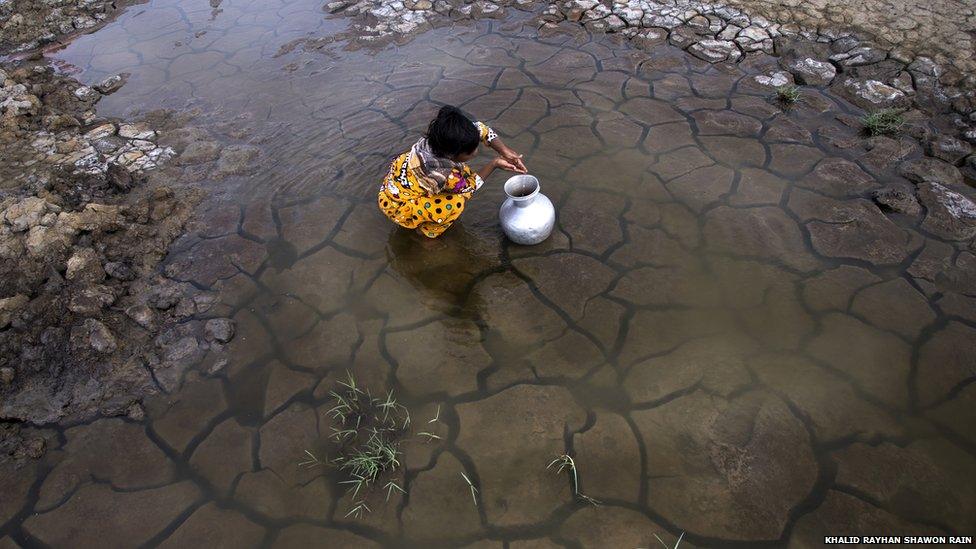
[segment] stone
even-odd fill
[[[205,338],[209,341],[216,341],[220,343],[227,343],[233,339],[236,327],[234,321],[228,318],[215,318],[207,321],[204,327]]]
[[[961,173],[955,166],[938,159],[924,157],[916,159],[909,160],[901,164],[899,168],[899,173],[907,179],[915,183],[921,183],[927,181],[937,182],[949,186],[960,186],[964,183]]]
[[[139,325],[148,330],[154,330],[156,325],[155,313],[147,306],[143,304],[136,304],[125,309],[125,314]]]
[[[976,363],[973,359],[976,354],[976,330],[960,322],[953,320],[926,340],[919,351],[917,371],[917,389],[919,402],[922,407],[928,407],[947,398],[976,374]]]
[[[898,89],[876,80],[864,80],[849,79],[844,82],[844,88],[848,93],[853,103],[863,108],[868,109],[907,108],[910,102],[905,93]]]
[[[589,256],[575,253],[554,253],[539,257],[517,259],[513,261],[514,267],[531,281],[543,296],[574,320],[581,319],[588,302],[609,288],[610,284],[617,275],[614,271],[601,262]]]
[[[476,470],[481,505],[490,524],[502,527],[533,524],[550,516],[553,511],[571,501],[572,495],[564,478],[555,478],[544,471],[545,464],[566,451],[563,435],[566,430],[576,430],[582,426],[585,414],[565,388],[552,386],[516,385],[490,397],[456,406],[459,428],[456,444],[469,456]],[[528,475],[526,471],[538,471]]]
[[[100,98],[100,94],[96,91],[90,87],[86,86],[80,86],[74,90],[73,94],[80,100],[86,102],[92,102],[96,101]]]
[[[153,140],[156,136],[156,132],[143,123],[137,123],[135,124],[121,124],[118,129],[118,136],[128,139],[143,140]]]
[[[554,339],[562,333],[565,328],[565,322],[556,313],[537,299],[523,281],[510,273],[492,275],[486,278],[475,287],[474,295],[480,304],[482,321],[489,327],[489,336],[497,337],[514,351],[536,345],[540,342]]]
[[[822,330],[808,344],[809,353],[849,379],[857,387],[885,404],[897,408],[908,408],[908,382],[911,359],[911,348],[895,335],[877,329],[851,316],[838,313],[829,313],[822,317]]]
[[[227,405],[220,380],[208,380],[189,383],[177,393],[171,396],[163,403],[151,403],[163,409],[150,409],[149,415],[154,418],[151,428],[162,441],[178,453],[182,453],[195,439],[208,433],[216,417],[227,409]]]
[[[793,508],[807,497],[818,477],[818,468],[805,427],[779,398],[761,391],[750,391],[729,400],[697,391],[652,408],[630,412],[644,442],[649,470],[645,471],[650,498],[647,503],[652,511],[691,534],[728,540],[777,540],[786,527]]]
[[[4,329],[8,327],[17,313],[29,303],[30,300],[27,295],[19,294],[9,297],[0,299],[0,329]]]
[[[726,40],[704,39],[691,44],[686,50],[696,57],[710,63],[718,63],[726,61],[737,61],[742,55],[735,41]]]
[[[920,202],[927,208],[922,224],[924,229],[937,236],[948,240],[961,241],[967,241],[976,237],[976,204],[970,199],[936,182],[923,182],[918,185],[918,195]]]
[[[40,198],[34,197],[27,197],[7,207],[3,214],[3,219],[11,228],[12,232],[24,232],[38,225],[41,219],[48,210],[46,201]]]
[[[906,189],[895,187],[887,187],[874,191],[871,196],[873,200],[879,207],[882,211],[889,212],[898,213],[914,217],[918,216],[921,212],[921,206],[915,195],[910,189]]]
[[[95,319],[88,319],[81,325],[82,333],[87,341],[88,345],[98,353],[107,354],[111,354],[117,349],[118,345],[116,338],[110,330],[101,322]]]
[[[107,77],[94,86],[94,89],[100,93],[106,95],[113,93],[122,87],[125,83],[125,77],[121,74],[115,74]]]
[[[158,547],[169,549],[177,549],[197,545],[204,545],[210,547],[255,547],[260,546],[265,535],[265,529],[249,520],[236,511],[220,508],[214,503],[208,503],[198,509],[180,525],[178,529],[164,540]]]
[[[102,285],[88,285],[76,291],[72,292],[68,304],[68,310],[82,316],[95,316],[115,302],[116,296],[110,287]]]
[[[11,385],[17,375],[13,367],[4,367],[0,369],[0,385]]]
[[[885,136],[872,136],[866,141],[865,145],[869,152],[862,155],[860,159],[863,165],[876,173],[892,171],[900,163],[907,158],[915,156],[921,153],[921,148],[914,139],[903,137],[896,139]]]
[[[962,160],[973,152],[973,146],[962,140],[952,136],[944,134],[939,134],[930,141],[927,146],[928,153],[935,157],[957,166],[962,164]]]
[[[146,544],[189,508],[202,496],[199,490],[190,480],[160,487],[132,492],[126,491],[116,491],[108,484],[90,484],[81,488],[64,504],[46,513],[29,515],[22,527],[33,537],[50,546],[111,546],[118,547]],[[104,518],[111,516],[125,516],[127,520],[114,523],[111,528],[106,528]]]
[[[831,63],[817,60],[810,57],[791,59],[784,67],[791,72],[798,84],[822,87],[829,86],[832,82],[836,75],[836,69]]]

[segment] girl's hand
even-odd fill
[[[518,155],[518,164],[502,157],[495,158],[493,162],[497,168],[500,168],[505,170],[523,174],[527,172]]]
[[[514,166],[516,172],[523,174],[527,173],[527,170],[522,159],[523,155],[519,154],[509,148],[502,156],[506,161]]]

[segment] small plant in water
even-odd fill
[[[904,124],[904,118],[899,110],[893,109],[883,109],[866,114],[861,120],[868,134],[872,136],[896,134]]]
[[[595,506],[599,505],[600,501],[581,493],[579,487],[577,467],[573,458],[567,454],[563,454],[550,462],[547,466],[547,470],[557,466],[556,474],[562,473],[564,469],[570,472],[573,483],[573,489],[574,495],[582,500]]]
[[[782,102],[788,104],[796,103],[800,97],[800,90],[798,86],[792,85],[784,85],[776,89],[777,98]]]
[[[478,505],[476,496],[478,492],[478,489],[474,485],[467,475],[463,472],[460,472],[462,477],[467,484],[469,488],[474,505],[477,507]]]
[[[683,531],[678,538],[673,546],[670,546],[665,542],[655,533],[653,535],[665,549],[679,549],[680,544],[683,539],[684,533]],[[640,549],[646,549],[644,548],[637,548]]]
[[[376,485],[384,475],[396,471],[400,466],[400,441],[410,425],[410,417],[406,407],[398,403],[392,389],[382,398],[373,397],[368,389],[359,386],[350,372],[345,380],[338,382],[337,388],[329,393],[335,404],[328,412],[337,425],[332,427],[331,438],[337,446],[336,457],[329,462],[347,477],[338,483],[348,486],[348,493],[355,502],[353,506],[345,516],[359,518],[372,511],[366,503],[369,489]],[[313,467],[326,464],[311,452],[306,450],[306,459],[300,463],[305,467]],[[390,480],[383,486],[388,501],[394,491],[406,493],[396,480]]]

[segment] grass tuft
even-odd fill
[[[471,496],[475,506],[478,506],[477,498],[476,497],[478,490],[474,485],[467,475],[462,471],[460,474],[467,484],[470,490]]]
[[[793,85],[784,85],[776,89],[777,98],[782,102],[788,104],[796,103],[800,98],[800,87]]]
[[[577,467],[573,458],[567,454],[563,454],[550,462],[547,466],[547,470],[559,465],[556,471],[557,475],[566,469],[570,472],[573,483],[573,491],[575,496],[582,500],[595,506],[600,505],[600,501],[581,493],[579,487]]]
[[[884,135],[891,135],[899,132],[905,122],[901,112],[896,109],[884,109],[872,112],[862,117],[861,121],[869,135],[873,136]]]

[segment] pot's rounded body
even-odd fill
[[[555,221],[555,210],[553,204],[545,195],[541,194],[538,180],[534,177],[529,175],[517,175],[506,181],[504,189],[508,197],[500,208],[499,213],[502,229],[506,236],[515,243],[523,245],[534,245],[542,242],[549,237],[553,229]]]

